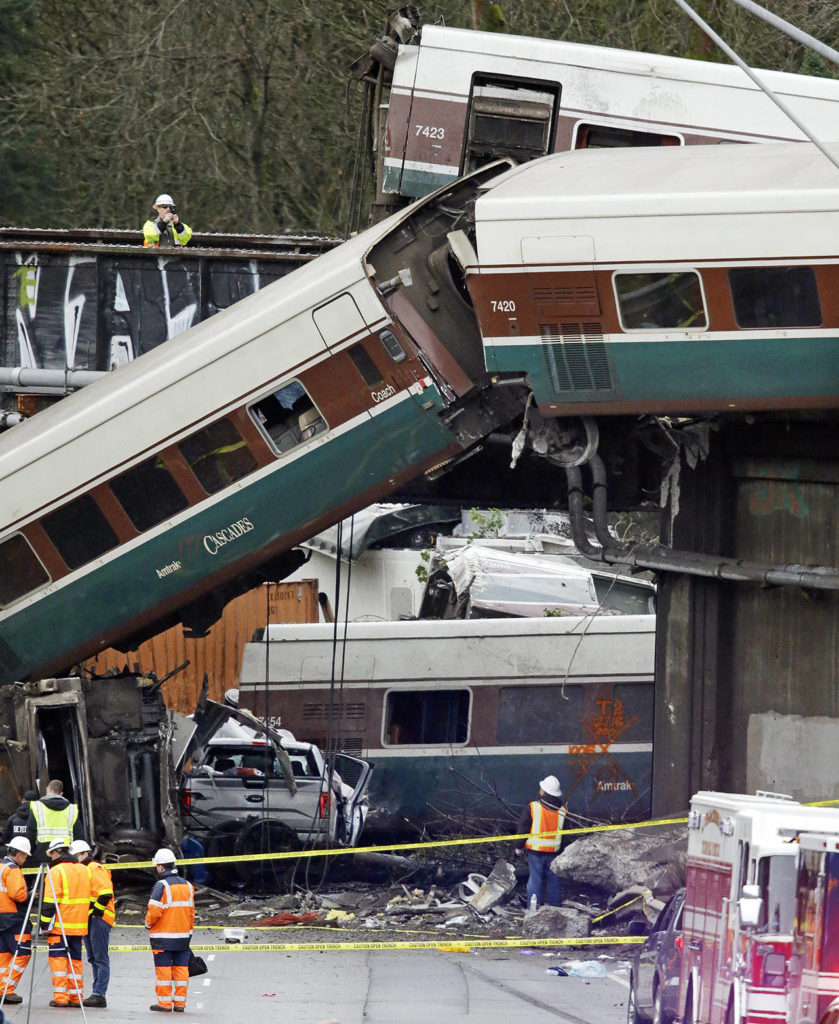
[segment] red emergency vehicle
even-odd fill
[[[683,917],[683,948],[676,1018],[687,1024],[787,1024],[789,978],[788,962],[792,953],[798,845],[793,838],[801,832],[838,831],[839,813],[835,809],[807,807],[783,795],[759,792],[754,796],[701,791],[692,798],[689,820],[685,907]]]
[[[789,963],[789,1024],[837,1024],[839,1020],[839,831],[832,834],[803,834],[798,839],[798,867],[796,897],[796,908],[791,955]]]

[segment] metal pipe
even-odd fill
[[[594,546],[587,537],[584,519],[582,477],[579,467],[566,468],[568,487],[568,507],[573,541],[579,551],[589,557],[610,564],[622,564],[637,569],[687,574],[736,582],[752,582],[767,586],[794,586],[822,590],[839,590],[839,569],[827,566],[805,566],[796,564],[774,565],[711,555],[699,552],[678,551],[659,545],[652,547],[618,545],[609,535],[606,520],[606,490],[605,467],[596,455],[589,463],[594,483],[593,492],[594,527],[601,546]]]
[[[767,10],[751,0],[732,0],[737,5],[761,19],[803,45],[811,49],[832,63],[839,65],[839,52],[821,41]]]
[[[21,424],[25,418],[21,413],[5,412],[0,412],[0,431]]]
[[[63,370],[21,367],[0,367],[0,386],[11,387],[17,389],[47,387],[67,390],[84,387],[107,375],[105,371],[80,370],[70,369]]]

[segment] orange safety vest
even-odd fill
[[[17,904],[25,901],[27,897],[27,887],[20,868],[12,859],[5,858],[0,865],[0,914],[19,914]]]
[[[45,886],[44,897],[44,904],[56,903],[58,910],[51,931],[60,934],[62,925],[66,936],[82,936],[88,934],[88,919],[91,899],[90,876],[86,866],[78,863],[59,863],[48,869],[49,878]]]
[[[562,831],[567,809],[563,806],[556,810],[547,808],[540,801],[535,801],[530,804],[532,822],[530,836],[525,843],[525,847],[535,852],[558,852],[561,845]]]
[[[115,900],[113,896],[113,884],[110,870],[101,863],[91,860],[86,865],[90,878],[90,908],[97,907],[105,909],[101,920],[113,927],[115,923]],[[110,895],[110,899],[106,905],[105,901]]]
[[[155,947],[155,940],[161,940],[161,947],[166,949],[168,940],[179,942],[191,938],[195,918],[193,885],[173,872],[159,878],[152,892],[152,897],[149,901],[145,922]]]

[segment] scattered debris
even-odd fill
[[[501,857],[496,863],[491,873],[485,880],[476,893],[467,900],[468,905],[478,914],[484,913],[501,901],[515,889],[517,880],[514,866]],[[477,876],[469,875],[470,880]]]

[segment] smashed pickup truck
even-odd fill
[[[237,860],[221,868],[229,878],[231,869],[241,882],[282,886],[295,868],[296,858],[265,862],[239,860],[250,855],[357,845],[367,814],[366,792],[373,766],[367,761],[339,752],[327,761],[316,745],[298,740],[288,731],[269,728],[248,712],[202,698],[194,716],[187,720],[194,728],[186,747],[180,793],[182,823],[188,837],[198,842],[208,856],[232,856]],[[320,857],[306,860],[306,875],[321,874],[326,861]]]
[[[0,814],[4,819],[20,805],[26,789],[43,793],[49,779],[61,779],[66,797],[78,805],[85,834],[108,861],[147,859],[161,844],[178,848],[190,836],[199,842],[186,852],[238,856],[315,847],[356,845],[367,814],[366,791],[372,768],[371,763],[339,753],[327,763],[317,746],[295,740],[291,733],[266,728],[250,713],[210,701],[203,694],[193,717],[167,710],[162,693],[163,678],[127,675],[91,679],[69,677],[0,686]],[[215,878],[221,883],[281,884],[292,859],[254,866],[251,862],[221,866]],[[323,857],[308,861],[322,869]]]

